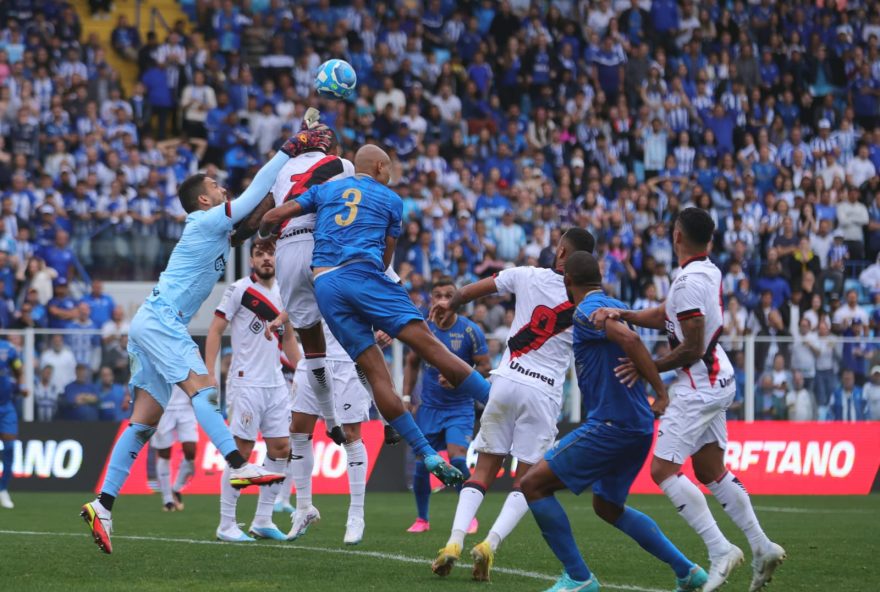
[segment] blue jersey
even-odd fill
[[[621,347],[609,340],[603,330],[598,330],[589,320],[590,315],[599,308],[629,308],[623,303],[598,291],[588,294],[577,307],[574,317],[573,347],[579,388],[582,393],[587,420],[609,421],[618,427],[643,431],[649,433],[653,431],[654,417],[641,381],[631,388],[623,385],[614,373],[614,369],[619,363],[618,358],[627,357]]]
[[[161,300],[174,309],[183,323],[187,324],[199,309],[219,279],[223,278],[230,244],[228,238],[233,226],[229,202],[207,210],[200,210],[190,213],[187,217],[183,234],[173,250],[165,270],[161,274],[158,283],[146,300],[151,301]]]
[[[428,325],[433,334],[454,354],[471,366],[475,364],[474,356],[487,355],[488,349],[485,337],[481,329],[474,323],[459,314],[456,321],[448,330],[442,330],[429,320]],[[449,389],[441,387],[439,381],[439,371],[428,363],[423,363],[423,377],[421,397],[421,404],[431,407],[447,408],[464,406],[473,407],[473,397],[459,388]]]
[[[17,373],[22,365],[18,352],[11,343],[5,340],[0,340],[0,404],[4,404],[10,402],[17,389]]]
[[[334,267],[353,261],[365,261],[373,264],[382,272],[386,267],[383,262],[387,235],[396,238],[400,236],[403,204],[400,197],[393,191],[366,175],[360,174],[315,186],[296,199],[306,213],[316,213],[312,267]]]

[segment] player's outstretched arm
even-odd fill
[[[617,321],[606,322],[605,333],[608,339],[620,346],[637,371],[639,375],[646,379],[657,395],[657,400],[653,407],[655,412],[662,413],[668,403],[668,396],[654,360],[637,333],[621,322]]]
[[[662,304],[656,307],[636,311],[624,309],[608,308],[600,308],[596,310],[591,314],[590,319],[591,323],[600,329],[604,327],[606,320],[611,319],[619,320],[643,327],[661,330],[665,328],[665,308]]]
[[[262,218],[267,212],[273,208],[274,202],[274,196],[269,192],[251,213],[243,220],[239,224],[234,230],[230,240],[233,247],[236,247],[242,244],[256,233],[259,228]]]
[[[252,212],[272,189],[276,177],[290,157],[283,152],[279,152],[259,170],[246,190],[236,199],[229,203],[231,220],[233,224],[237,224]]]
[[[277,227],[288,219],[303,215],[305,212],[295,198],[281,205],[271,209],[262,216],[257,235],[259,240],[267,240],[275,236]],[[305,195],[317,188],[313,186]]]
[[[229,323],[225,318],[215,315],[210,326],[206,339],[205,350],[205,363],[209,376],[215,376],[215,362],[217,359],[220,348],[222,337]]]
[[[489,277],[467,285],[457,290],[453,296],[448,302],[435,304],[430,311],[430,316],[437,324],[445,326],[448,322],[450,317],[463,305],[477,299],[498,292],[494,277]]]

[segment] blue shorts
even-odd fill
[[[430,445],[437,450],[445,450],[449,444],[467,448],[472,440],[475,420],[475,415],[472,402],[469,408],[446,408],[432,407],[423,405],[418,408],[415,419],[418,426],[424,434]]]
[[[174,310],[169,306],[159,301],[147,301],[140,308],[132,320],[130,327],[128,350],[130,359],[131,373],[130,385],[132,394],[135,388],[146,390],[164,409],[171,395],[172,386],[187,379],[191,371],[205,376],[208,372],[197,346]]]
[[[0,433],[5,434],[18,435],[18,416],[15,405],[12,401],[9,401],[0,405]]]
[[[382,272],[369,263],[352,263],[318,276],[315,281],[315,294],[321,314],[331,331],[354,362],[366,349],[375,344],[373,329],[379,329],[395,338],[405,325],[413,321],[424,321],[423,316],[411,301],[403,287],[394,283]]]
[[[553,472],[568,489],[577,495],[592,485],[593,493],[610,502],[620,506],[624,505],[631,486],[643,466],[652,446],[653,434],[640,431],[632,431],[597,421],[589,421],[563,437],[544,457]]]

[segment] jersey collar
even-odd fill
[[[693,262],[706,260],[708,257],[708,253],[702,253],[691,257],[685,261],[681,264],[681,268],[683,269],[688,265]]]

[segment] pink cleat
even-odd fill
[[[473,518],[466,532],[468,534],[476,534],[478,530],[479,524],[477,519]]]
[[[421,533],[426,532],[430,530],[430,524],[428,521],[421,518],[417,518],[415,522],[407,530],[407,532],[412,533]]]

